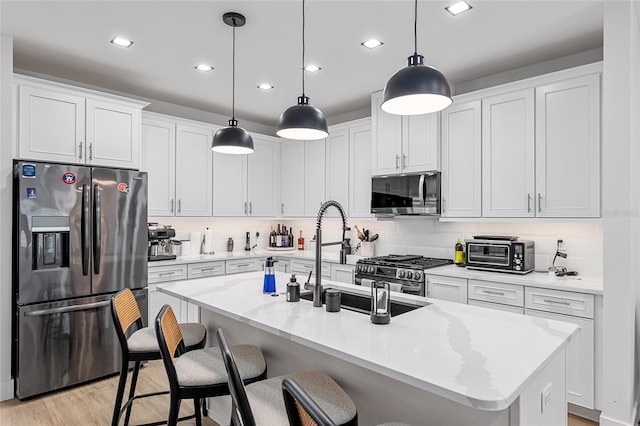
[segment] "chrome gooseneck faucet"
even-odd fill
[[[315,239],[316,246],[315,261],[316,282],[313,286],[313,307],[322,307],[322,296],[321,273],[321,252],[322,246],[341,245],[340,256],[340,264],[346,264],[346,255],[351,253],[351,249],[350,242],[346,235],[349,228],[347,225],[346,216],[342,206],[336,201],[330,200],[322,204],[317,215],[317,221]],[[329,243],[322,243],[322,219],[327,209],[332,206],[339,210],[343,224],[342,240]],[[305,283],[305,289],[309,288]]]

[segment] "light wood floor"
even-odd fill
[[[118,377],[113,377],[22,402],[16,399],[0,403],[0,425],[7,426],[94,425],[110,425]],[[168,414],[169,398],[167,394],[135,401],[130,424],[140,424],[166,419]],[[162,361],[154,361],[147,364],[140,372],[137,388],[138,393],[146,393],[169,388]],[[599,424],[569,414],[568,426],[596,426]],[[193,404],[189,401],[183,401],[180,416],[193,414]],[[215,422],[208,418],[203,418],[203,426],[219,426]],[[195,425],[195,420],[179,422],[179,425]]]

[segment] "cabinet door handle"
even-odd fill
[[[173,271],[169,271],[171,272],[163,272],[158,274],[158,276],[164,276],[173,275],[177,272]]]
[[[170,212],[173,213],[174,213],[174,201],[173,197],[170,201]]]
[[[249,214],[252,215],[252,202],[249,202]]]
[[[445,212],[446,210],[446,198],[444,197],[442,197],[442,204],[441,208],[442,212]]]
[[[218,266],[215,267],[203,268],[202,267],[201,272],[205,272],[214,271],[220,270],[220,267]]]
[[[531,212],[531,194],[527,194],[527,212]]]
[[[399,159],[400,159],[399,155],[396,155],[396,160],[395,167],[397,171],[399,168]]]
[[[542,198],[541,193],[538,193],[538,212],[541,213],[542,211],[541,204],[541,200]]]
[[[181,211],[181,199],[179,199],[178,202],[178,213],[182,212]]]
[[[497,295],[504,296],[504,294],[503,292],[488,290],[483,290],[484,293],[493,295]]]
[[[431,297],[431,290],[430,281],[428,278],[425,283],[426,289],[427,290],[426,293],[427,293],[426,295],[427,297]]]
[[[237,268],[246,267],[250,266],[250,264],[246,263],[244,264],[237,264],[236,266]]]
[[[284,214],[284,203],[281,203],[281,214]]]
[[[247,202],[244,202],[244,214],[247,215]]]
[[[79,156],[78,154],[79,159],[82,159],[83,157],[83,151],[82,153],[83,147],[83,143],[84,142],[80,141],[79,146]]]
[[[89,143],[89,160],[92,160],[92,143]]]
[[[403,160],[402,167],[405,168],[407,167],[407,155],[405,154],[403,154]]]
[[[568,306],[570,305],[570,302],[564,301],[560,301],[549,299],[544,299],[544,302],[554,304],[556,304]]]

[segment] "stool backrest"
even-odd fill
[[[225,338],[222,329],[218,329],[216,333],[219,345],[228,375],[228,384],[233,404],[232,411],[233,409],[232,418],[238,418],[243,426],[257,426],[251,409],[242,378],[241,377],[235,359]]]
[[[164,305],[158,314],[155,321],[155,330],[161,355],[169,381],[171,390],[179,387],[176,370],[174,364],[174,357],[182,355],[186,350],[180,328],[172,308],[168,305]]]
[[[285,405],[290,426],[336,426],[335,424],[313,399],[291,378],[285,378],[282,383],[282,389]]]
[[[110,302],[112,318],[114,322],[119,341],[123,351],[127,351],[127,339],[126,334],[132,325],[136,325],[136,330],[142,328],[143,326],[141,314],[135,297],[129,288],[122,290],[112,297]]]

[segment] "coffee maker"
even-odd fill
[[[176,254],[173,254],[169,243],[171,238],[175,237],[175,230],[169,226],[161,225],[157,223],[148,223],[148,261],[169,260],[176,259]]]

